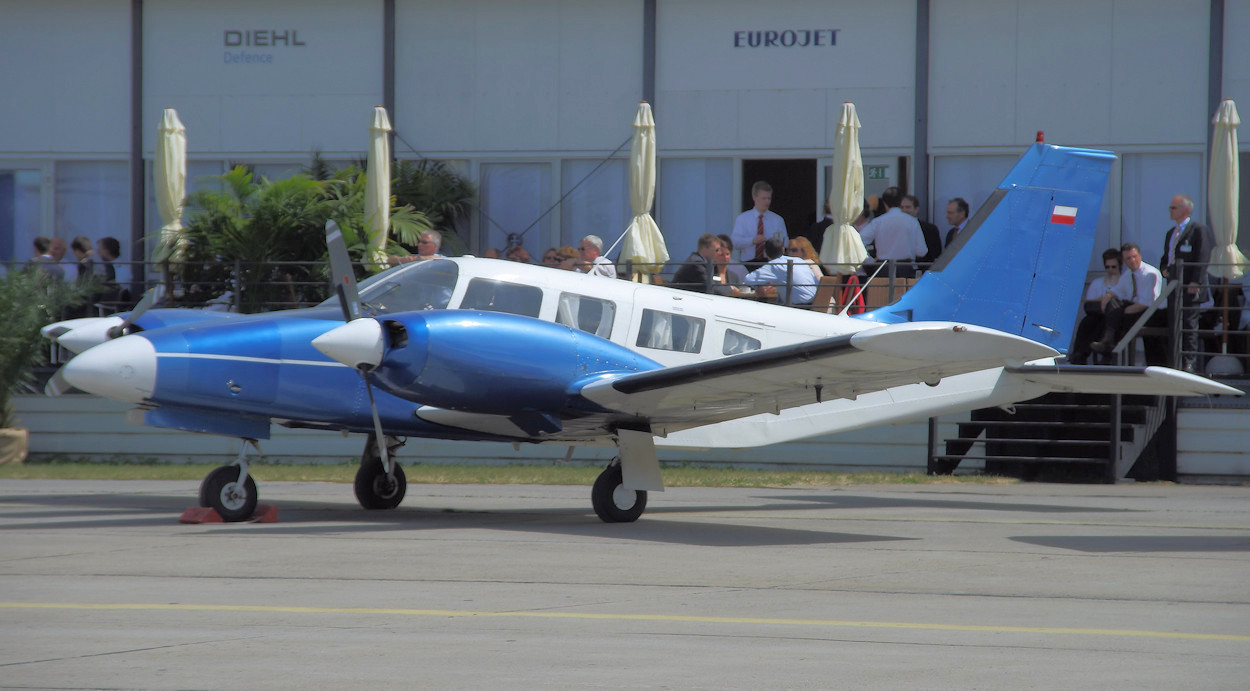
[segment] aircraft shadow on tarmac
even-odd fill
[[[1010,539],[1023,543],[1046,547],[1102,554],[1121,552],[1130,553],[1195,552],[1250,552],[1250,536],[1242,535],[1220,536],[1198,535],[1106,535],[1102,536],[1041,536],[1015,537]]]
[[[411,496],[413,504],[389,511],[365,511],[352,504],[298,500],[269,501],[278,508],[280,522],[268,524],[212,524],[204,535],[326,535],[388,531],[478,529],[566,535],[703,546],[748,546],[838,544],[908,540],[914,538],[773,527],[708,521],[644,520],[625,524],[602,524],[589,509],[560,507],[511,509],[467,510],[419,506],[420,495]],[[185,495],[146,494],[31,494],[0,497],[0,520],[15,519],[19,522],[0,523],[0,530],[74,530],[175,525],[179,515],[191,504]],[[653,514],[690,514],[820,509],[820,504],[787,502],[759,505],[654,507]],[[29,511],[31,505],[45,507]]]
[[[991,501],[989,496],[980,494],[970,496],[986,499],[940,499],[918,498],[913,496],[896,497],[861,496],[850,494],[806,495],[790,497],[791,501],[819,503],[827,505],[821,508],[873,509],[886,508],[921,508],[1040,513],[1132,513],[1140,510],[1118,508],[1013,502]]]

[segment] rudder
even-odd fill
[[[859,316],[883,324],[913,321],[953,321],[973,324],[1019,335],[1066,352],[1083,294],[1086,272],[1092,251],[1102,199],[1115,156],[1112,152],[1039,144],[1032,146],[975,214],[937,263],[896,303]]]

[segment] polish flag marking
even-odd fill
[[[1077,207],[1054,205],[1050,221],[1052,223],[1070,225],[1074,225],[1077,212]]]

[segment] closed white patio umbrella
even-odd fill
[[[860,124],[853,102],[844,102],[835,133],[834,150],[829,201],[833,222],[826,230],[820,253],[821,262],[838,274],[850,274],[855,272],[868,256],[867,252],[858,232],[852,224],[862,211],[864,202],[863,166],[859,143]]]
[[[366,188],[364,204],[364,225],[369,250],[367,256],[371,271],[379,271],[386,268],[387,255],[385,250],[389,229],[390,212],[391,162],[389,136],[392,129],[385,107],[376,106],[370,131],[370,146],[367,153]]]
[[[1233,99],[1224,99],[1213,120],[1214,128],[1208,178],[1208,202],[1211,216],[1210,221],[1215,243],[1210,256],[1208,273],[1223,279],[1222,301],[1223,344],[1222,353],[1209,359],[1205,368],[1209,375],[1236,375],[1244,371],[1241,362],[1234,357],[1227,355],[1228,333],[1230,326],[1229,301],[1227,282],[1244,276],[1247,259],[1237,247],[1239,203],[1239,171],[1237,130],[1239,118]],[[1231,326],[1236,326],[1238,320],[1234,316]]]
[[[621,263],[630,262],[634,264],[632,279],[637,282],[650,282],[653,275],[659,272],[669,256],[664,238],[650,213],[654,201],[656,178],[656,155],[655,124],[650,106],[646,101],[639,105],[633,124],[634,134],[629,162],[629,180],[631,207],[634,216],[626,230],[624,243],[619,259]]]
[[[154,165],[155,194],[162,225],[160,231],[158,249],[155,258],[158,262],[179,263],[184,259],[187,243],[181,219],[185,200],[186,168],[186,131],[174,108],[165,108],[161,124],[158,128]]]
[[[1210,220],[1216,243],[1210,257],[1210,274],[1226,279],[1236,279],[1244,275],[1247,259],[1237,247],[1239,204],[1239,169],[1237,128],[1239,124],[1239,117],[1233,99],[1225,99],[1214,117],[1214,131],[1208,181],[1208,200],[1211,216]]]

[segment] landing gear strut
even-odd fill
[[[610,523],[621,522],[634,522],[641,516],[645,509],[647,501],[647,491],[627,489],[623,486],[623,474],[619,458],[613,460],[609,466],[597,477],[592,489],[592,505],[596,513],[602,521]]]
[[[363,508],[372,510],[393,509],[401,503],[406,493],[406,477],[403,469],[388,456],[390,473],[385,466],[374,435],[369,435],[361,460],[361,465],[355,477],[354,488],[358,501]],[[399,444],[391,445],[391,439],[387,436],[388,452],[393,448],[398,448]]]
[[[210,472],[202,482],[200,489],[200,506],[214,509],[225,522],[238,522],[251,518],[255,511],[258,499],[256,483],[248,473],[248,465],[246,457],[248,443],[256,446],[256,441],[244,439],[237,461],[232,464],[219,467]]]

